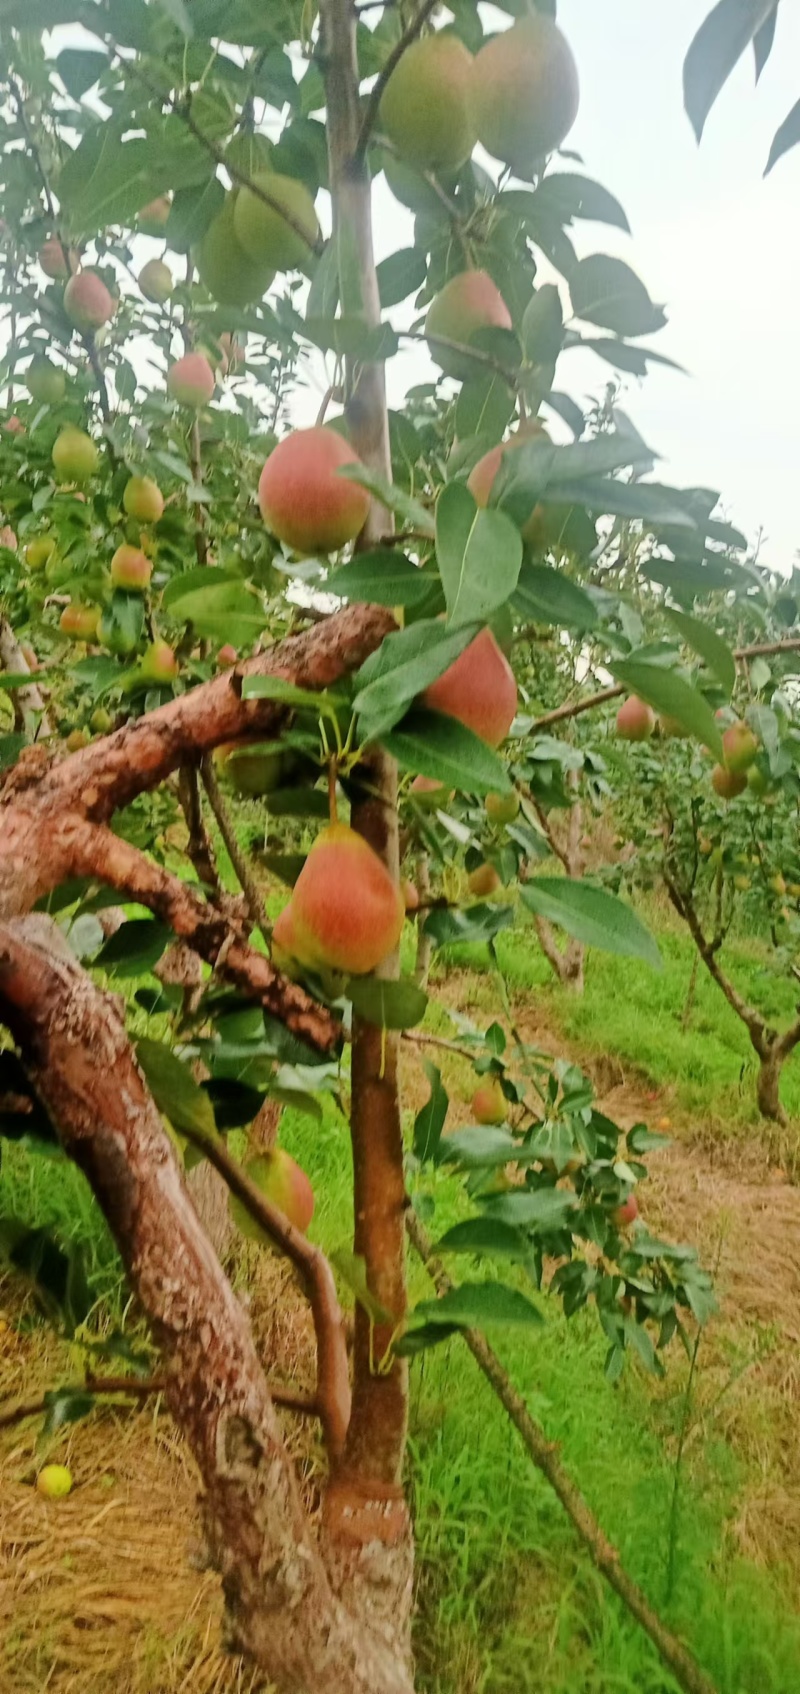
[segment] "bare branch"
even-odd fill
[[[212,759],[206,756],[201,767],[203,785],[212,811],[236,875],[244,894],[249,916],[253,927],[259,929],[265,940],[269,941],[272,927],[267,918],[262,897],[246,853],[241,848],[223,800]]]

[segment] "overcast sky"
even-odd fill
[[[681,485],[694,483],[719,488],[726,510],[752,538],[763,527],[762,561],[788,569],[800,544],[800,442],[796,414],[800,392],[800,334],[797,321],[800,290],[800,149],[787,155],[765,181],[762,175],[774,131],[800,94],[800,5],[781,5],[775,48],[756,92],[751,54],[741,63],[711,114],[699,149],[682,107],[681,67],[685,50],[712,0],[559,0],[559,19],[578,60],[582,91],[581,110],[567,145],[582,152],[585,170],[616,194],[627,210],[633,237],[597,224],[578,226],[578,252],[605,251],[625,257],[667,311],[669,323],[652,344],[687,367],[688,377],[655,367],[642,385],[627,377],[625,404],[649,443],[665,456],[656,473]],[[570,354],[559,365],[558,385],[580,397],[601,393],[609,368],[590,356]],[[400,244],[397,203],[380,194],[375,224],[380,257]],[[416,357],[399,360],[406,382],[425,368]],[[401,376],[399,369],[391,380],[395,400]]]

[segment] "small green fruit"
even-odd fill
[[[493,824],[504,825],[514,821],[518,814],[520,807],[520,796],[515,788],[509,794],[492,792],[486,795],[485,804],[486,815]]]

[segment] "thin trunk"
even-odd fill
[[[408,1375],[406,1362],[396,1361],[386,1373],[374,1370],[406,1308],[403,1150],[398,1091],[396,1035],[355,1017],[353,1026],[351,1131],[354,1167],[355,1253],[364,1259],[369,1289],[393,1316],[390,1324],[373,1326],[360,1304],[356,1311],[352,1416],[343,1460],[327,1492],[325,1515],[330,1567],[337,1570],[336,1584],[352,1611],[360,1610],[404,1662],[409,1665],[413,1562],[411,1524],[400,1481],[407,1433]],[[322,56],[326,84],[329,160],[343,312],[362,317],[370,326],[380,322],[380,302],[372,240],[370,175],[363,157],[357,157],[361,120],[354,0],[321,0]],[[346,366],[347,420],[352,442],[364,463],[391,480],[391,463],[383,365]],[[396,767],[377,750],[362,767],[363,783],[351,806],[351,821],[397,879],[399,872]],[[371,546],[389,527],[388,515],[373,501],[361,542]],[[397,976],[396,955],[382,966],[383,975]]]
[[[427,988],[433,952],[432,937],[425,931],[425,920],[427,916],[427,905],[431,890],[429,859],[427,853],[421,853],[418,861],[416,883],[420,906],[417,923],[417,942],[414,978],[423,989]]]
[[[696,951],[693,958],[689,982],[680,1021],[683,1030],[687,1030],[694,1009],[699,963],[699,956]]]
[[[787,1123],[787,1116],[780,1099],[780,1081],[782,1065],[782,1058],[775,1043],[760,1060],[757,1084],[757,1100],[760,1113],[763,1117],[783,1125]]]

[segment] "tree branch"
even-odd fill
[[[620,1557],[562,1464],[557,1447],[531,1415],[523,1396],[517,1391],[496,1354],[479,1331],[469,1328],[460,1332],[481,1371],[521,1437],[528,1454],[554,1490],[595,1565],[649,1637],[686,1694],[716,1694],[713,1684],[681,1641],[669,1629],[622,1566]],[[412,1209],[405,1214],[408,1234],[440,1296],[452,1291],[453,1285],[441,1261],[435,1255],[427,1233]]]
[[[720,967],[714,946],[705,937],[693,902],[690,896],[678,888],[665,865],[663,874],[668,896],[676,911],[686,924],[698,951],[707,969],[734,1011],[747,1028],[753,1047],[760,1058],[766,1057],[771,1044],[767,1027],[761,1017],[742,997]]]
[[[212,759],[207,756],[203,761],[201,769],[203,785],[213,814],[235,873],[244,894],[249,916],[253,927],[260,931],[265,941],[269,941],[272,927],[267,918],[262,897],[246,853],[240,847],[225,806]]]
[[[408,48],[420,34],[426,22],[437,6],[440,0],[423,0],[423,3],[390,53],[370,93],[356,142],[353,158],[355,163],[363,162],[372,131],[376,123],[383,93],[392,74]]]
[[[12,1427],[24,1420],[46,1414],[52,1393],[69,1393],[78,1394],[85,1391],[95,1396],[129,1396],[136,1401],[166,1392],[167,1377],[136,1378],[131,1376],[97,1377],[87,1374],[83,1381],[63,1385],[59,1388],[32,1399],[0,1404],[0,1429]],[[316,1401],[276,1384],[269,1384],[270,1397],[274,1404],[302,1415],[317,1415]]]
[[[622,685],[614,685],[598,691],[575,702],[565,704],[541,716],[532,723],[531,729],[536,730],[557,722],[567,720],[597,708],[625,694],[627,689]],[[800,650],[800,637],[781,641],[751,644],[732,650],[735,660],[742,662],[758,656],[779,656]]]

